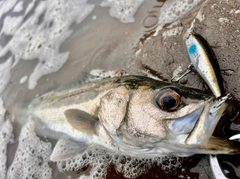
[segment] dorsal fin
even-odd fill
[[[68,123],[75,129],[81,132],[87,133],[90,134],[96,134],[96,126],[98,122],[99,121],[92,116],[84,111],[77,109],[69,109],[65,111],[64,112],[64,113]]]
[[[78,142],[73,140],[66,136],[61,136],[63,137],[60,137],[56,145],[55,146],[51,155],[50,158],[51,161],[60,161],[69,159],[74,157],[77,155],[82,153],[87,150],[88,146],[89,145],[85,142]]]

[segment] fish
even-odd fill
[[[215,97],[200,90],[166,82],[142,76],[129,75],[127,76],[109,78],[62,90],[55,90],[42,95],[34,99],[29,106],[29,111],[33,119],[46,129],[53,131],[61,135],[53,150],[50,160],[55,161],[59,161],[69,159],[74,156],[85,151],[91,146],[97,145],[112,151],[134,156],[139,155],[149,157],[170,156],[168,155],[183,156],[188,156],[196,154],[230,154],[239,153],[239,143],[225,139],[212,136],[214,130],[217,124],[228,105],[228,101],[219,102]]]
[[[220,71],[220,68],[217,60],[210,46],[206,40],[200,35],[196,33],[189,33],[187,36],[185,43],[188,53],[188,55],[192,64],[196,70],[204,80],[207,84],[215,96],[217,98],[218,98],[224,95],[224,89]]]

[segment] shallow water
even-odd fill
[[[77,0],[55,0],[51,1],[39,0],[7,0],[0,2],[0,91],[2,105],[0,109],[0,133],[5,134],[0,137],[1,144],[0,151],[3,151],[1,155],[0,171],[3,175],[0,178],[20,178],[30,178],[60,178],[76,178],[85,174],[94,173],[91,168],[84,172],[80,170],[72,172],[59,171],[54,163],[47,161],[58,136],[50,132],[51,137],[47,136],[36,136],[33,122],[27,123],[26,109],[33,98],[48,91],[80,83],[87,79],[89,72],[94,69],[101,69],[108,71],[124,70],[130,74],[139,70],[134,61],[144,43],[164,27],[182,17],[196,5],[198,1],[187,1],[181,0],[177,1],[171,0],[164,1],[122,0],[115,1]],[[155,161],[139,163],[134,167],[131,162],[119,165],[120,159],[112,159],[110,167],[105,164],[102,170],[106,178],[123,178],[123,176],[135,176],[127,172],[127,165],[130,165],[130,171],[136,167],[137,172],[142,171],[140,178],[213,178],[207,156],[198,155],[188,158],[164,157]],[[233,171],[238,171],[237,175],[239,176],[239,162],[234,163],[234,159],[221,157],[224,162],[230,160],[230,163],[223,162],[225,166],[231,164],[235,167]],[[230,130],[230,126],[220,124],[219,129],[224,129],[227,135],[233,134]],[[178,31],[168,31],[165,36],[174,36]],[[94,158],[87,158],[94,165]],[[236,123],[240,122],[238,117],[234,119]],[[222,131],[216,131],[219,135],[223,135]],[[174,11],[175,7],[179,7],[178,11]],[[98,76],[104,76],[98,72]],[[191,18],[191,14],[186,18]],[[237,101],[236,106],[240,106]]]

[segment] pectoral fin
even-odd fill
[[[81,132],[84,132],[90,134],[96,134],[96,126],[98,122],[98,120],[93,117],[89,114],[81,110],[77,109],[69,109],[64,112],[67,122],[75,129]]]
[[[66,160],[72,158],[77,155],[82,153],[88,148],[88,144],[85,142],[77,142],[73,140],[66,136],[64,136],[60,138],[55,146],[51,155],[50,158],[51,161],[59,161]]]

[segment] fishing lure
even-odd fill
[[[186,41],[186,45],[189,57],[190,57],[191,65],[189,65],[187,70],[186,70],[184,74],[179,77],[173,77],[171,81],[173,82],[177,82],[187,74],[191,72],[193,67],[196,69],[196,70],[205,81],[215,96],[217,98],[222,97],[224,93],[220,70],[218,63],[208,43],[203,37],[198,34],[192,33],[191,33],[187,36]]]

